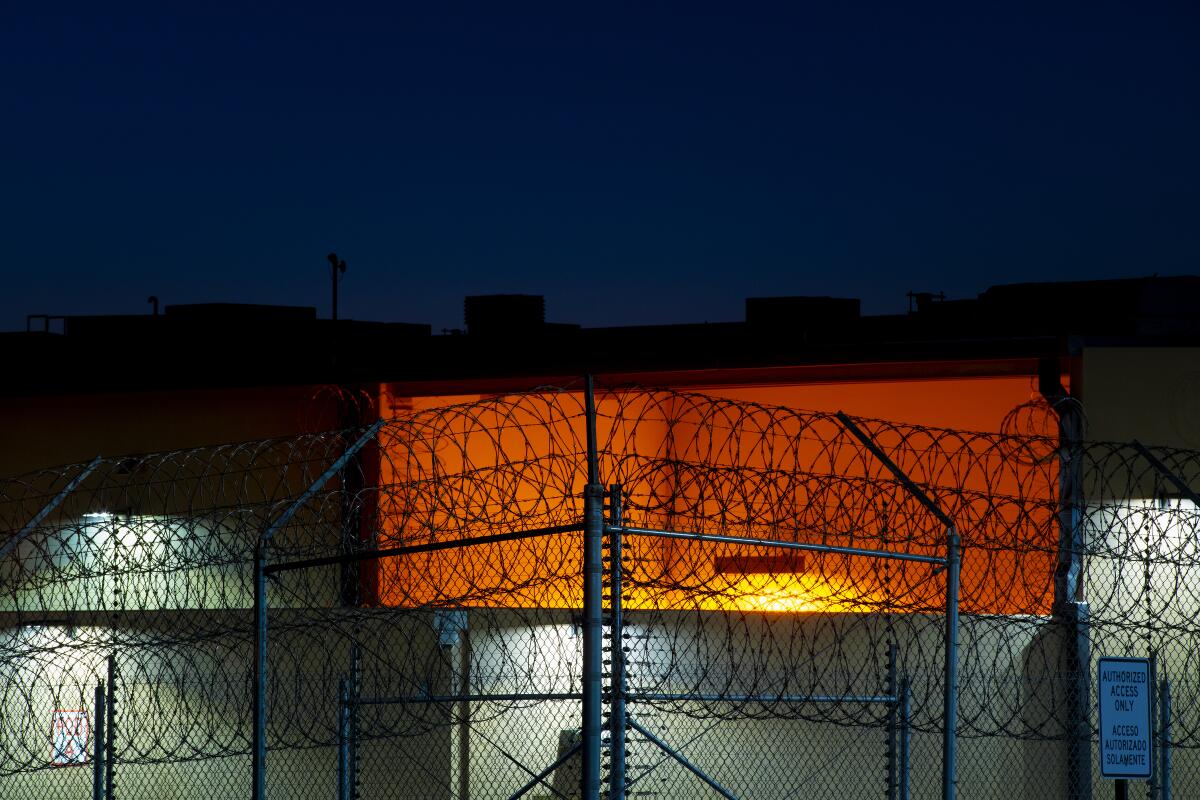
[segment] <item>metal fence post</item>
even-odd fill
[[[104,775],[105,779],[104,796],[107,800],[112,800],[115,796],[115,740],[117,724],[116,715],[116,667],[115,656],[110,654],[107,660],[106,710]]]
[[[1064,713],[1068,729],[1068,776],[1067,797],[1071,800],[1089,800],[1092,796],[1092,760],[1090,638],[1090,623],[1083,578],[1085,546],[1084,537],[1084,448],[1083,444],[1084,424],[1081,407],[1055,379],[1043,392],[1058,416],[1059,462],[1058,556],[1055,568],[1053,618],[1061,627],[1066,638],[1068,672],[1074,673]]]
[[[93,787],[92,794],[93,800],[104,800],[104,772],[105,706],[107,701],[103,684],[98,684],[95,688],[94,706],[93,739]]]
[[[862,443],[915,499],[927,508],[946,526],[947,546],[945,561],[947,574],[944,649],[945,662],[943,755],[942,774],[943,800],[954,800],[956,793],[957,754],[956,737],[958,710],[958,632],[961,555],[961,541],[954,522],[899,466],[886,455],[867,433],[857,426],[849,416],[840,411],[835,415],[845,429]]]
[[[612,800],[624,800],[626,788],[626,766],[625,759],[626,737],[626,686],[623,623],[622,549],[623,544],[620,526],[623,521],[623,490],[621,484],[614,484],[610,489],[610,516],[613,527],[609,529],[610,543],[610,606],[611,672],[609,692],[610,712],[610,752],[609,795]]]
[[[1146,794],[1147,800],[1159,800],[1161,776],[1158,772],[1154,759],[1161,749],[1161,743],[1158,736],[1160,728],[1160,695],[1158,690],[1159,682],[1157,676],[1157,652],[1150,646],[1149,653],[1150,719],[1151,764],[1150,775],[1146,782]],[[1149,578],[1147,577],[1147,588],[1149,585]],[[1149,629],[1146,636],[1149,640]],[[1147,567],[1147,576],[1150,572]]]
[[[596,413],[592,377],[586,377],[585,399],[588,457],[588,481],[584,491],[583,615],[582,756],[581,794],[582,800],[598,800],[600,793],[601,742],[602,724],[601,710],[602,694],[602,599],[602,553],[604,526],[604,489],[598,480],[598,452],[596,434]]]
[[[252,720],[252,800],[266,800],[267,712],[267,639],[268,633],[266,567],[267,549],[276,532],[284,528],[294,516],[332,477],[340,472],[349,460],[377,434],[387,421],[381,419],[369,426],[353,444],[349,447],[306,489],[289,504],[287,508],[265,527],[255,541],[254,564],[254,697]]]
[[[900,767],[900,783],[898,800],[909,800],[910,772],[910,737],[911,733],[910,722],[910,679],[906,676],[901,680],[900,691],[899,753]]]
[[[470,792],[471,734],[471,713],[470,688],[472,664],[471,634],[469,624],[468,611],[459,611],[456,649],[458,662],[455,678],[457,685],[451,688],[458,693],[456,730],[458,738],[456,752],[458,773],[456,782],[457,800],[469,800]]]
[[[362,661],[360,645],[356,642],[351,646],[347,728],[348,734],[348,762],[347,769],[349,792],[349,799],[354,800],[358,797],[360,721],[359,717],[360,705],[359,701],[362,696]]]
[[[1068,753],[1069,763],[1068,800],[1092,800],[1092,754],[1091,697],[1092,689],[1090,607],[1086,601],[1071,603],[1065,610],[1067,629],[1073,643],[1068,652],[1069,663],[1075,667],[1075,676],[1070,688],[1068,711],[1071,723]]]
[[[349,728],[350,716],[349,710],[350,700],[350,689],[348,679],[342,678],[339,682],[338,723],[338,800],[350,800],[350,732]]]
[[[266,542],[260,537],[255,546],[254,567],[254,700],[252,732],[252,800],[266,800],[266,784],[265,780],[266,750],[267,633],[267,607],[265,563]]]
[[[1168,679],[1164,677],[1161,682],[1159,706],[1160,724],[1160,767],[1159,772],[1160,800],[1171,800],[1172,793],[1171,788],[1172,749],[1171,738],[1171,719],[1172,715],[1170,685]]]
[[[51,513],[91,474],[102,461],[101,457],[97,456],[53,498],[40,509],[21,529],[0,544],[0,560],[5,559],[13,551],[27,538],[35,532],[42,521]]]
[[[958,712],[958,639],[959,599],[961,558],[960,537],[952,525],[947,532],[947,562],[945,655],[943,758],[943,800],[953,800],[956,796],[957,749],[956,735]]]
[[[898,732],[897,720],[899,708],[899,701],[897,677],[897,645],[889,641],[887,655],[886,695],[894,699],[887,705],[886,718],[886,737],[887,743],[886,752],[887,800],[896,800],[898,788],[897,740]]]

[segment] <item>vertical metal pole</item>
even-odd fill
[[[1114,794],[1115,800],[1128,800],[1128,783],[1126,779],[1116,779],[1114,782]]]
[[[1172,765],[1171,721],[1171,698],[1169,681],[1164,677],[1161,682],[1159,706],[1160,724],[1160,767],[1159,772],[1160,800],[1171,800],[1171,769]]]
[[[1090,605],[1086,602],[1080,601],[1072,603],[1061,611],[1058,619],[1066,626],[1065,632],[1073,643],[1073,648],[1068,644],[1068,670],[1074,669],[1075,679],[1070,685],[1067,710],[1070,722],[1068,745],[1068,800],[1092,800],[1092,738],[1090,697],[1092,693],[1090,619]]]
[[[907,676],[902,679],[900,689],[901,694],[900,711],[899,757],[900,763],[900,784],[898,796],[898,800],[909,800],[910,768],[910,738],[911,734],[910,723],[910,682]]]
[[[1068,800],[1089,800],[1092,796],[1092,758],[1090,642],[1090,624],[1084,577],[1084,448],[1083,443],[1084,423],[1080,404],[1069,397],[1055,375],[1043,390],[1059,417],[1059,533],[1058,556],[1055,570],[1053,618],[1061,627],[1066,638],[1066,672],[1074,674],[1064,712],[1068,733],[1067,748]]]
[[[886,737],[887,741],[886,758],[887,792],[887,800],[897,800],[898,783],[897,742],[898,730],[897,721],[900,699],[898,693],[897,668],[897,645],[893,642],[888,642],[886,693],[892,700],[887,704],[886,719]]]
[[[345,273],[347,268],[346,263],[344,259],[339,259],[336,253],[331,252],[327,256],[327,260],[330,264],[331,268],[332,296],[332,309],[331,318],[335,323],[338,319],[338,279],[340,273]]]
[[[1159,783],[1161,777],[1157,772],[1154,759],[1161,749],[1161,742],[1158,737],[1160,726],[1159,692],[1155,690],[1159,684],[1157,677],[1157,652],[1151,647],[1149,659],[1150,713],[1151,737],[1151,774],[1147,782],[1147,800],[1160,800]],[[1147,638],[1151,637],[1150,632],[1147,628]],[[1147,588],[1149,583],[1147,579]]]
[[[116,716],[116,667],[115,656],[110,654],[107,661],[106,712],[105,741],[105,783],[104,796],[107,800],[111,800],[115,797],[114,778],[115,760],[115,739],[117,723]]]
[[[472,657],[470,628],[466,621],[468,611],[462,611],[464,623],[459,632],[458,646],[459,650],[459,677],[458,726],[458,800],[468,800],[470,796],[470,774],[471,702],[468,698],[470,694],[471,666]]]
[[[622,535],[619,528],[623,521],[623,490],[620,484],[610,486],[610,515],[614,528],[610,529],[610,591],[611,681],[609,690],[610,704],[610,800],[624,800],[626,788],[626,707],[627,685],[625,671],[623,620],[623,588]]]
[[[955,527],[947,529],[947,570],[945,632],[944,728],[943,735],[943,800],[956,800],[957,749],[956,734],[958,712],[958,645],[959,589],[961,561],[960,539]]]
[[[596,485],[600,484],[599,474],[597,428],[597,414],[596,409],[593,377],[589,374],[585,378],[585,409],[587,460],[587,484]]]
[[[584,493],[583,614],[583,646],[582,759],[581,800],[599,800],[600,784],[602,717],[601,712],[602,684],[602,588],[603,502],[604,490],[598,481],[598,459],[596,435],[596,413],[592,377],[588,375],[585,393],[588,458],[588,481]]]
[[[349,722],[350,688],[348,679],[342,678],[339,682],[338,725],[338,800],[350,800],[350,766],[349,749],[350,737]]]
[[[95,688],[93,727],[92,733],[93,739],[93,787],[92,794],[93,800],[104,800],[104,768],[105,712],[106,698],[103,684],[98,684]]]
[[[349,721],[348,725],[349,737],[348,751],[349,759],[348,767],[349,799],[354,800],[358,797],[360,724],[359,715],[360,707],[359,700],[362,695],[361,647],[356,641],[351,647],[350,658],[350,691],[348,705]]]
[[[261,538],[256,542],[254,568],[254,648],[254,701],[252,735],[252,800],[266,800],[266,787],[265,774],[267,746],[266,742],[267,662],[267,599],[265,567],[265,544]]]
[[[252,777],[251,800],[266,800],[267,712],[267,646],[268,630],[266,568],[267,548],[275,533],[285,527],[299,510],[332,478],[336,475],[357,452],[374,438],[386,421],[378,420],[365,430],[356,442],[346,449],[324,472],[260,533],[255,544],[254,565],[254,696],[252,716]]]

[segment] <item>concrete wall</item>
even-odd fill
[[[631,690],[657,693],[718,692],[881,694],[884,690],[883,651],[890,621],[881,615],[658,613],[630,613]],[[882,797],[885,757],[884,708],[865,704],[729,704],[680,702],[631,702],[632,716],[740,797],[782,798],[799,796]],[[960,784],[964,797],[1010,796],[1013,785],[1043,788],[1064,783],[1054,774],[1066,751],[1060,743],[983,735],[1007,715],[1012,731],[1058,730],[1044,692],[1047,676],[1040,670],[1046,620],[1031,617],[1014,626],[993,618],[964,620],[963,655],[986,665],[986,675],[964,663],[972,688],[963,692],[964,762]],[[471,746],[471,798],[505,798],[521,785],[529,774],[504,758],[504,751],[533,772],[551,763],[558,754],[561,730],[578,726],[578,704],[558,701],[507,709],[501,704],[474,704]],[[941,741],[936,722],[941,710],[941,617],[890,620],[916,689],[912,773],[915,798],[940,796]],[[514,630],[501,620],[482,620],[472,612],[472,668],[481,672],[514,652],[513,642],[522,641],[513,675],[542,676],[534,685],[560,691],[577,682],[579,673],[542,675],[542,666],[560,659],[578,669],[579,636],[568,615],[541,623],[541,631]],[[636,733],[629,741],[629,776],[638,779],[633,796],[710,797],[710,789]],[[494,685],[517,686],[516,679]]]
[[[126,795],[158,800],[177,797],[242,798],[249,782],[249,632],[245,612],[158,612],[33,625],[4,620],[0,668],[0,798],[87,797],[90,767],[49,768],[49,717],[55,708],[91,708],[92,687],[103,678],[108,651],[118,652],[118,780]],[[349,670],[351,640],[360,642],[363,697],[452,696],[465,686],[473,693],[579,692],[581,640],[573,611],[469,611],[466,635],[449,635],[428,611],[344,613],[331,610],[279,611],[272,616],[269,783],[273,798],[333,797],[336,775],[336,684]],[[914,685],[913,797],[937,797],[940,772],[941,618],[911,615],[638,613],[629,616],[631,688],[636,692],[880,693],[885,688],[881,647],[891,629]],[[741,797],[766,798],[808,796],[881,797],[885,754],[882,708],[860,704],[731,704],[634,701],[632,716]],[[964,618],[959,794],[970,798],[1064,797],[1066,785],[1062,714],[1070,678],[1062,673],[1064,637],[1044,618]],[[472,798],[505,798],[560,754],[564,735],[580,725],[577,700],[471,702],[465,719],[459,702],[370,705],[360,710],[360,787],[363,798],[454,798],[463,784]],[[635,796],[691,798],[708,795],[694,776],[635,734],[629,744],[629,776],[637,779]],[[1176,796],[1186,796],[1200,766],[1194,750],[1176,750]],[[1196,647],[1167,641],[1159,656],[1187,665]],[[570,766],[550,778],[551,786],[570,781]],[[1108,784],[1096,777],[1096,797],[1104,796]],[[1180,716],[1192,713],[1181,699]]]
[[[1200,348],[1184,347],[1133,348],[1127,347],[1087,347],[1082,353],[1082,382],[1080,388],[1088,423],[1087,438],[1097,441],[1128,441],[1136,438],[1145,444],[1198,449],[1200,445]]]
[[[51,716],[56,708],[94,710],[94,686],[105,681],[108,653],[116,653],[117,776],[123,795],[159,800],[178,797],[245,798],[250,786],[251,642],[247,613],[156,613],[113,616],[108,624],[51,624],[4,626],[0,671],[0,798],[89,797],[92,766],[51,767]],[[271,615],[268,704],[269,734],[268,780],[273,797],[333,797],[335,793],[339,679],[349,674],[351,630],[343,619],[284,611]],[[450,732],[443,715],[421,708],[420,713],[394,714],[382,722],[371,708],[361,713],[362,792],[392,792],[399,780],[405,797],[444,797],[450,770]],[[363,694],[394,694],[400,685],[445,693],[443,656],[427,614],[411,614],[353,626],[366,651],[389,654],[382,664],[364,657]]]
[[[98,455],[110,456],[200,447],[221,443],[250,441],[339,428],[338,410],[329,393],[312,386],[244,389],[193,389],[174,391],[88,394],[0,398],[0,418],[23,421],[21,425],[8,425],[4,432],[4,447],[0,449],[0,476],[12,476],[47,467],[88,461]]]
[[[52,708],[88,702],[114,642],[119,656],[119,780],[129,794],[154,800],[178,797],[245,798],[249,777],[249,641],[244,614],[162,613],[105,625],[23,627],[19,643],[6,646],[3,749],[26,754],[19,765],[9,755],[0,786],[3,798],[85,797],[91,778],[88,768],[45,770],[49,717]],[[351,638],[360,642],[363,697],[450,696],[462,687],[462,647],[469,647],[467,685],[473,693],[579,692],[580,639],[573,612],[470,611],[467,636],[446,636],[428,612],[374,612],[347,616],[331,611],[281,611],[272,618],[269,781],[273,798],[334,796],[337,680],[348,672]],[[885,687],[880,647],[890,623],[884,616],[759,614],[737,619],[719,613],[634,614],[629,623],[632,690],[663,692],[704,690],[880,694]],[[632,704],[634,717],[740,796],[772,798],[812,794],[855,798],[880,796],[884,772],[883,708],[867,705],[733,706],[684,702]],[[471,703],[466,727],[458,703],[372,705],[360,709],[360,787],[364,798],[452,798],[464,782],[471,798],[506,798],[559,755],[563,732],[579,728],[579,702],[574,700]],[[964,695],[963,796],[991,796],[1013,778],[1044,787],[1058,753],[1052,742],[1035,754],[1019,740],[969,734],[995,722],[985,712],[1040,726],[1043,707],[1033,701],[1027,653],[1045,625],[1036,619],[1004,635],[992,620],[966,620],[963,632],[964,652],[987,664],[993,684],[979,692],[976,674]],[[940,773],[940,624],[933,618],[889,620],[914,683],[913,797],[934,797]],[[642,796],[697,798],[708,790],[649,743],[633,736],[628,770]],[[193,641],[167,647],[166,640],[192,630]],[[741,638],[742,647],[728,648],[731,633]],[[56,794],[47,792],[47,774],[53,775]],[[205,630],[229,632],[206,640]]]

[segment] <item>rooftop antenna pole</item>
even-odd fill
[[[327,259],[330,265],[331,271],[332,303],[332,320],[336,321],[338,318],[338,286],[340,275],[346,272],[347,266],[344,259],[339,259],[336,253],[331,252],[327,255]]]

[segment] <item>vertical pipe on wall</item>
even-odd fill
[[[380,446],[372,447],[347,442],[347,447],[356,451],[346,461],[340,473],[342,504],[342,533],[339,552],[347,554],[364,549],[378,548],[378,495],[382,455]],[[379,561],[349,559],[341,564],[341,593],[343,606],[374,606],[379,604]],[[339,417],[336,424],[347,432],[369,426],[380,419],[376,390],[359,385],[338,386]]]
[[[448,696],[454,698],[452,707],[446,708],[446,723],[449,727],[451,760],[449,767],[450,800],[467,800],[470,794],[470,729],[471,700],[469,688],[471,679],[471,648],[468,613],[466,609],[439,609],[433,611],[433,623],[449,674]]]
[[[585,398],[588,454],[588,480],[584,493],[583,614],[583,646],[582,759],[581,796],[583,800],[598,800],[600,792],[602,667],[602,585],[603,505],[604,488],[598,482],[598,459],[596,435],[596,412],[592,378],[589,374],[586,380]]]
[[[613,527],[609,529],[610,543],[610,604],[611,672],[609,692],[610,702],[610,784],[609,795],[611,800],[624,800],[626,788],[626,766],[625,759],[626,737],[626,688],[623,622],[623,575],[622,563],[623,549],[622,534],[619,527],[623,521],[623,490],[620,484],[610,486],[610,516]]]
[[[957,765],[957,746],[956,735],[958,712],[958,634],[961,552],[959,535],[953,526],[947,530],[947,569],[945,631],[944,727],[943,736],[943,800],[952,800],[956,797]]]
[[[1077,375],[1072,375],[1070,392],[1062,385],[1059,358],[1045,358],[1039,364],[1039,391],[1057,415],[1059,447],[1058,552],[1054,580],[1053,620],[1062,633],[1064,661],[1063,669],[1069,682],[1063,722],[1067,732],[1067,797],[1071,800],[1090,800],[1092,793],[1092,758],[1090,642],[1089,615],[1085,592],[1083,455],[1084,420],[1082,406],[1077,395],[1081,385]],[[1073,352],[1074,362],[1078,367],[1078,352]]]

